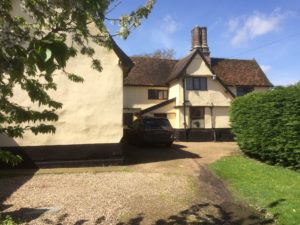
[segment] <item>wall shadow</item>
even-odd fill
[[[4,204],[5,200],[11,196],[12,194],[33,177],[35,173],[38,169],[34,163],[25,151],[19,147],[17,143],[11,138],[7,138],[7,142],[16,147],[1,147],[0,150],[8,151],[14,154],[22,157],[22,162],[15,166],[14,167],[9,164],[0,161],[0,215],[3,215],[3,212],[13,206],[12,205]],[[25,170],[20,168],[32,168]]]
[[[1,171],[0,176],[0,217],[1,215],[5,215],[4,211],[8,209],[14,205],[5,204],[5,201],[16,191],[33,177],[35,173],[35,170],[27,170],[26,173],[28,175],[22,175],[21,171],[17,171],[21,174],[16,173],[16,171],[12,170],[8,171],[4,171],[6,172]],[[18,214],[18,215],[25,210],[26,212],[26,209],[19,209],[22,211],[18,212],[14,212],[14,214]]]
[[[136,164],[156,162],[174,160],[178,159],[195,158],[201,158],[201,156],[197,154],[185,150],[183,149],[187,146],[177,144],[173,144],[171,147],[167,147],[158,145],[149,145],[140,147],[135,145],[125,144],[124,145],[123,149],[124,155],[124,164],[127,165],[132,165]]]

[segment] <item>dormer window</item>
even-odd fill
[[[207,91],[207,77],[187,77],[186,80],[186,89],[189,90],[194,90]]]

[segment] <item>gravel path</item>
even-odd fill
[[[64,224],[75,224],[79,221],[86,221],[85,224],[93,224],[103,220],[102,224],[115,224],[125,216],[128,211],[138,214],[146,211],[150,211],[152,215],[167,214],[183,209],[189,205],[196,197],[196,192],[190,185],[189,177],[183,176],[154,173],[124,172],[115,172],[107,173],[93,173],[46,175],[39,175],[35,176],[27,182],[11,195],[4,203],[4,205],[12,205],[5,212],[21,214],[21,223],[40,224],[56,224],[60,222]],[[8,189],[10,182],[17,182],[18,177],[12,178],[1,179],[0,190]]]
[[[207,170],[207,165],[225,156],[238,153],[236,143],[177,143],[170,149],[153,148],[141,149],[130,147],[126,154],[126,165],[118,167],[106,167],[44,170],[38,171],[38,175],[0,178],[0,210],[18,219],[20,224],[86,225],[93,224],[133,225],[148,224],[162,225],[189,224],[203,224],[207,225],[226,224],[237,224],[241,225],[252,224],[262,224],[255,213],[242,205],[237,204],[226,187]]]

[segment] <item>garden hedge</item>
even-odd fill
[[[272,90],[265,92],[254,92],[241,97],[236,98],[233,102],[230,109],[230,119],[232,131],[241,150],[248,155],[259,159],[268,163],[290,167],[297,170],[300,170],[300,82],[297,84],[292,86],[275,88]]]

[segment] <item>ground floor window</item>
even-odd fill
[[[148,99],[158,99],[162,100],[164,99],[168,99],[168,90],[163,90],[153,89],[149,89],[148,92]]]
[[[237,96],[242,96],[253,91],[254,89],[253,87],[249,86],[238,86],[237,89]]]
[[[123,126],[126,128],[130,127],[131,125],[132,127],[133,119],[133,113],[123,113]]]
[[[190,107],[190,128],[204,128],[204,111],[205,113],[204,107]]]
[[[154,117],[166,118],[167,120],[167,113],[154,113]]]

